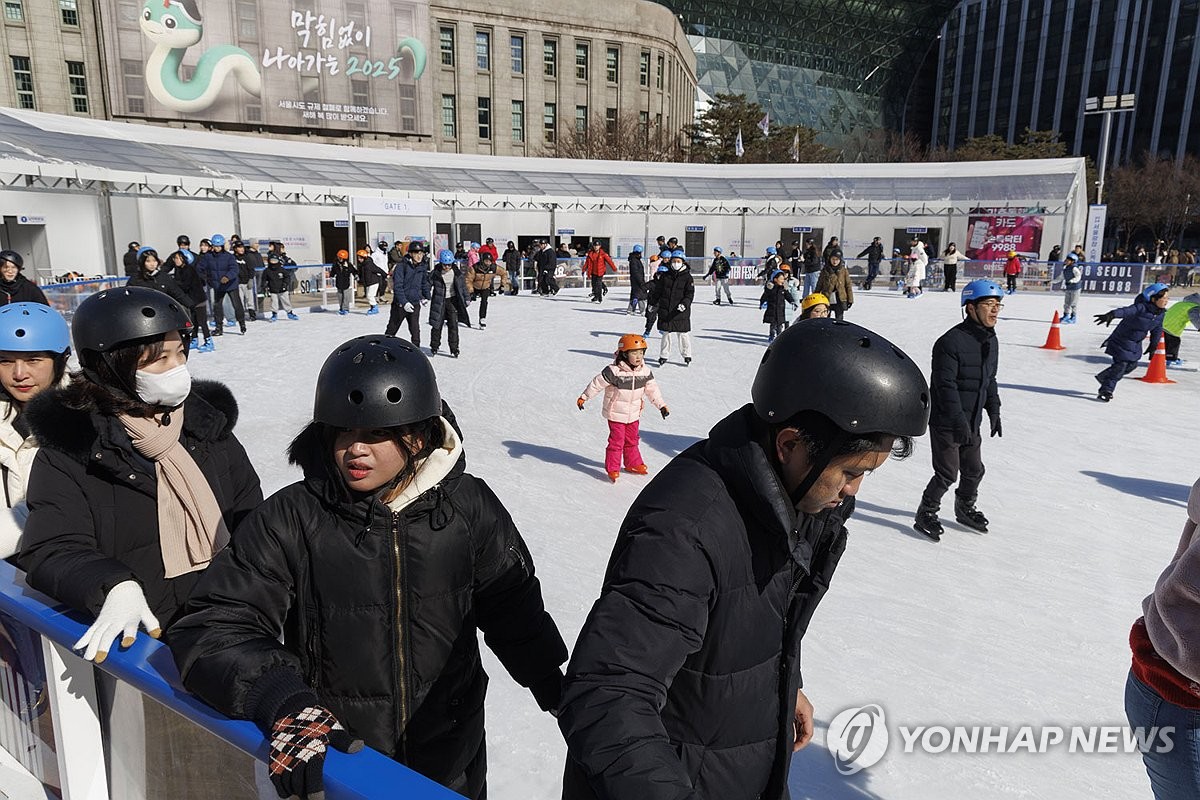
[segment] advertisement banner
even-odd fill
[[[1102,260],[1102,254],[1104,231],[1106,223],[1107,205],[1089,205],[1088,210],[1084,260],[1091,262],[1098,262]]]
[[[432,132],[432,74],[427,74],[429,17],[428,0],[362,0],[353,4],[332,0],[260,0],[229,2],[210,0],[101,0],[97,3],[107,64],[106,78],[114,116],[260,126],[429,136]]]
[[[1022,258],[1039,259],[1044,219],[1041,213],[1018,213],[1011,209],[975,208],[969,213],[966,258],[972,260],[1006,260],[1010,251],[1016,251]]]

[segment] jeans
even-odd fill
[[[821,272],[812,272],[804,273],[803,280],[803,298],[815,292],[817,283]]]
[[[1162,698],[1151,688],[1140,681],[1131,671],[1127,679],[1125,693],[1125,710],[1130,727],[1143,729],[1151,746],[1142,756],[1156,800],[1183,800],[1200,797],[1200,711],[1181,707]],[[1150,729],[1173,728],[1170,752],[1162,752],[1163,736],[1150,737]]]
[[[1118,381],[1137,367],[1137,361],[1125,361],[1114,358],[1113,364],[1095,376],[1101,385],[1101,390],[1109,394],[1113,394]]]
[[[351,309],[354,301],[354,291],[353,287],[349,287],[346,289],[338,291],[339,303],[339,310],[348,311]]]
[[[731,304],[733,303],[729,286],[729,278],[723,279],[715,279],[714,283],[715,295],[715,299],[719,301],[721,297],[722,288],[723,290],[727,301]]]
[[[639,449],[639,433],[640,419],[625,423],[608,420],[610,433],[606,449],[605,464],[606,472],[616,472],[620,471],[622,459],[626,468],[632,468],[640,466],[644,463]]]

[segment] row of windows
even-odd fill
[[[11,61],[17,97],[18,108],[36,110],[36,100],[31,62],[30,58],[22,56],[12,56]],[[89,113],[89,107],[85,69],[82,62],[66,61],[68,81],[73,110],[78,113]]]
[[[447,139],[457,138],[457,97],[452,94],[443,94],[441,104],[443,137]],[[489,141],[492,137],[492,118],[491,97],[478,97],[476,106],[478,139]],[[511,136],[514,143],[525,143],[525,102],[521,100],[511,100]],[[557,140],[557,103],[545,103],[543,109],[543,141],[552,144]],[[581,105],[575,107],[575,131],[581,135],[588,130],[588,106]],[[617,130],[618,109],[608,107],[605,112],[605,129],[607,136],[615,135]],[[639,126],[643,133],[648,132],[649,120],[649,111],[639,111]],[[662,127],[662,113],[656,115],[655,124]]]
[[[475,57],[477,69],[487,71],[492,70],[492,34],[488,31],[475,31]],[[513,74],[526,74],[526,41],[524,35],[514,34],[509,37],[509,49],[510,69]],[[442,25],[439,29],[439,45],[440,61],[443,66],[453,67],[455,63],[455,27]],[[544,76],[553,78],[558,76],[558,40],[548,38],[543,40],[542,62]],[[588,81],[590,69],[590,44],[577,42],[575,46],[575,78]],[[620,47],[606,47],[605,58],[605,75],[607,83],[618,83],[620,70]],[[651,56],[649,51],[642,51],[639,55],[639,84],[649,87]],[[665,57],[661,54],[657,56],[656,88],[662,89],[664,85]]]
[[[79,23],[77,0],[58,0],[61,21],[63,25],[77,27]],[[6,21],[23,22],[25,18],[23,0],[4,0],[4,17]]]

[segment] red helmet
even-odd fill
[[[648,346],[645,340],[641,335],[633,334],[625,334],[620,337],[618,348],[619,353],[638,350],[647,350]]]

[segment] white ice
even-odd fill
[[[803,643],[805,689],[816,710],[817,739],[794,760],[791,783],[793,798],[1149,798],[1151,791],[1138,754],[903,754],[895,725],[1124,725],[1123,688],[1129,664],[1128,630],[1176,545],[1195,468],[1198,374],[1192,370],[1171,370],[1174,386],[1122,380],[1111,404],[1097,403],[1094,374],[1110,362],[1098,348],[1108,329],[1091,325],[1092,315],[1131,301],[1129,297],[1086,296],[1079,305],[1079,324],[1063,327],[1064,352],[1041,350],[1059,294],[1020,293],[1006,299],[998,329],[1002,344],[999,372],[1004,438],[984,440],[985,477],[977,505],[991,519],[991,533],[975,534],[943,514],[947,534],[935,545],[910,529],[915,504],[931,473],[927,440],[908,461],[887,463],[863,483],[845,557]],[[487,328],[462,331],[462,358],[434,358],[441,389],[464,429],[468,469],[487,480],[510,510],[534,555],[548,607],[571,645],[596,595],[621,518],[648,479],[625,474],[612,486],[601,466],[607,431],[597,398],[581,414],[574,399],[609,360],[619,334],[642,331],[643,318],[623,315],[626,289],[614,289],[599,308],[574,289],[549,300],[526,294],[492,299]],[[223,335],[215,353],[192,355],[194,374],[228,382],[242,406],[238,432],[270,493],[299,477],[282,455],[289,440],[309,418],[318,366],[337,343],[356,335],[382,332],[388,313],[368,317],[361,306],[349,317],[301,312],[299,322],[251,323],[247,336]],[[712,287],[699,284],[693,314],[695,360],[689,369],[676,360],[655,372],[673,414],[643,416],[642,449],[652,473],[744,402],[767,336],[753,287],[735,289],[737,307],[710,305]],[[491,683],[487,704],[490,796],[499,800],[557,799],[565,748],[554,721],[486,654]],[[957,295],[928,292],[916,301],[878,290],[860,293],[848,319],[888,336],[927,370],[933,340],[960,319]],[[825,728],[838,711],[867,703],[882,705],[893,733],[883,761],[849,779],[838,774],[825,743]],[[1188,330],[1181,353],[1189,366],[1200,363],[1200,337]]]

